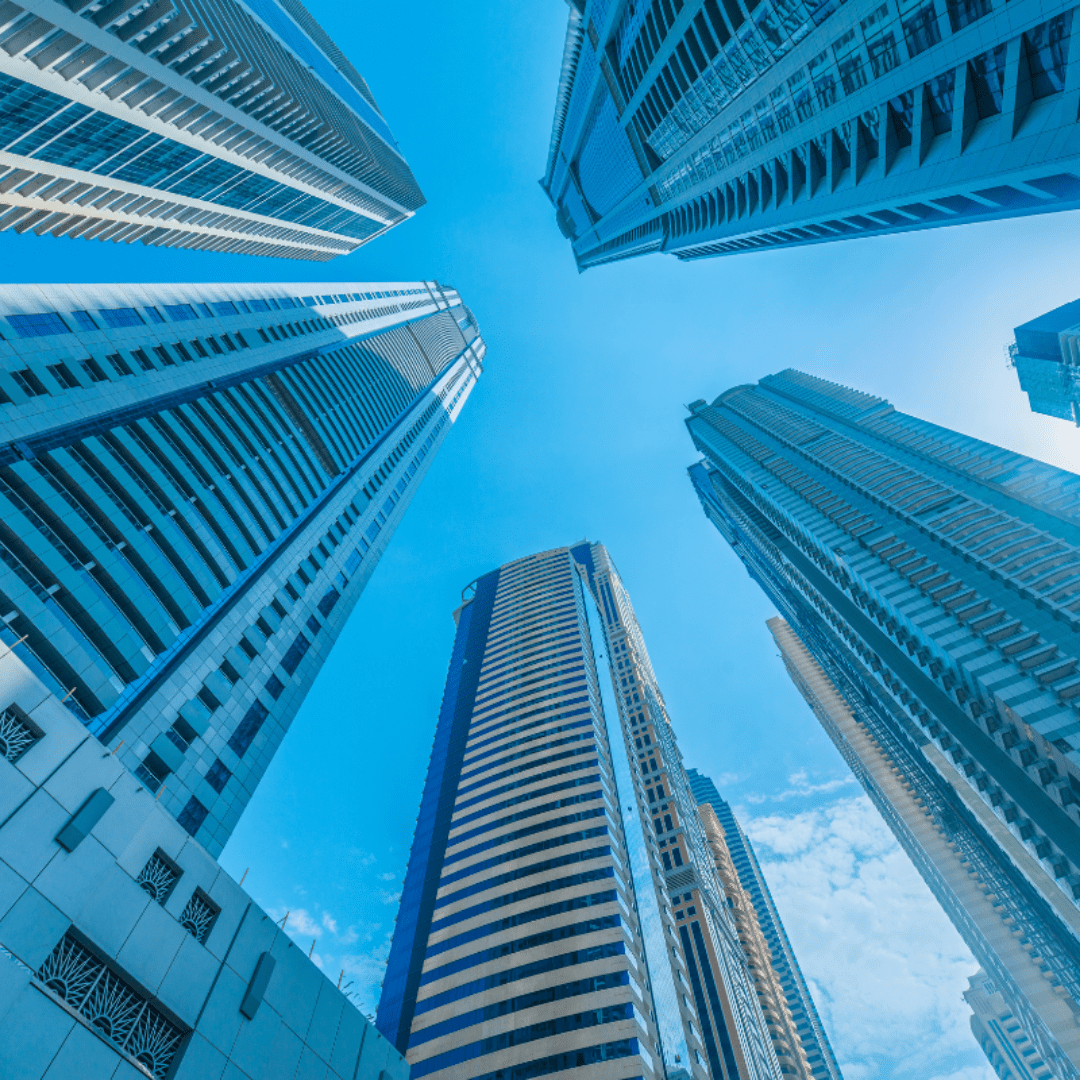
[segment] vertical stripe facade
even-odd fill
[[[458,294],[426,282],[405,283],[311,285],[9,286],[0,299],[0,637],[211,852],[219,853],[278,746],[438,448],[481,371],[485,345]]]
[[[661,1075],[647,981],[633,920],[634,900],[619,824],[611,752],[590,651],[581,587],[567,548],[506,564],[471,587],[458,617],[458,633],[377,1021],[382,1032],[407,1053],[413,1077],[468,1078],[514,1075],[537,1076],[589,1068],[589,1074],[614,1080]],[[442,814],[449,795],[447,829],[427,825]],[[442,748],[461,738],[460,757]]]
[[[466,591],[379,1011],[378,1028],[407,1054],[413,1076],[468,1080],[540,1076],[571,1071],[612,1080],[674,1076],[689,1080],[778,1080],[780,1073],[732,926],[728,926],[703,836],[684,843],[671,818],[692,801],[672,737],[658,734],[660,699],[632,608],[603,546],[587,543],[510,562]],[[684,955],[673,909],[685,896],[697,903],[692,958]],[[692,982],[704,962],[710,996],[695,1004]],[[657,784],[679,789],[660,810]],[[640,680],[630,685],[631,649]]]

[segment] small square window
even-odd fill
[[[154,365],[144,350],[140,349],[135,349],[131,353],[143,371],[150,371],[154,370]]]
[[[278,700],[284,691],[285,687],[281,680],[275,675],[271,675],[267,680],[264,687],[274,700]]]
[[[72,317],[78,328],[82,330],[92,331],[98,329],[97,325],[88,311],[82,310],[72,311]]]

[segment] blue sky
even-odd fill
[[[992,1074],[968,1033],[961,991],[974,964],[786,677],[763,621],[774,612],[700,512],[684,472],[695,456],[682,424],[683,404],[791,365],[887,397],[906,411],[1073,469],[1080,465],[1079,435],[1067,423],[1031,415],[1003,354],[1012,326],[1080,295],[1077,215],[1063,214],[685,264],[659,255],[578,274],[538,181],[544,169],[566,17],[564,4],[474,1],[353,6],[310,0],[308,6],[368,80],[430,203],[414,219],[353,255],[326,266],[0,234],[0,266],[20,281],[363,280],[437,278],[462,290],[489,344],[486,371],[222,858],[262,904],[281,914],[334,978],[344,967],[366,1011],[372,1011],[420,796],[462,586],[507,559],[585,538],[607,543],[631,593],[688,763],[714,776],[755,839],[804,968],[814,984],[847,1080],[989,1080]]]

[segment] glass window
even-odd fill
[[[210,767],[205,775],[205,779],[210,786],[214,790],[219,793],[223,790],[231,776],[231,772],[225,764],[218,758]]]
[[[218,317],[226,317],[238,314],[237,308],[232,302],[226,301],[214,302],[212,305],[213,310]]]
[[[184,809],[177,818],[178,822],[190,835],[194,836],[208,815],[208,810],[196,797],[191,797]]]
[[[901,20],[910,56],[913,57],[941,42],[941,36],[936,13],[932,2],[918,7],[908,13]]]
[[[1037,99],[1062,91],[1064,86],[1066,63],[1068,48],[1068,36],[1064,13],[1024,34],[1024,40],[1031,77],[1032,96]]]
[[[990,0],[947,0],[948,12],[951,26],[954,33],[989,13],[991,9]]]
[[[84,330],[90,331],[98,329],[97,325],[89,313],[83,309],[72,312],[72,317],[78,328]]]
[[[116,329],[131,326],[138,326],[143,325],[143,319],[133,307],[112,309],[101,309],[98,313],[104,323],[110,328]]]
[[[152,323],[164,323],[165,321],[159,310],[155,307],[146,307],[145,310]]]
[[[60,315],[54,312],[13,315],[7,317],[9,323],[21,338],[26,338],[71,333],[69,327],[65,324]]]
[[[186,321],[195,319],[198,317],[193,307],[189,304],[178,304],[174,305],[164,305],[164,309],[170,320],[175,321]],[[155,310],[147,308],[148,311]]]
[[[980,119],[984,119],[1002,112],[1006,46],[1003,44],[974,58],[969,65],[969,75],[975,96],[977,111]]]

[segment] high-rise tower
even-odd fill
[[[1080,426],[1080,301],[1072,301],[1015,328],[1015,341],[1009,350],[1011,362],[1017,373],[1021,389],[1027,393],[1031,410],[1037,413],[1071,420]]]
[[[1062,1077],[1080,1077],[1080,873],[1080,720],[1077,716],[1080,645],[1080,477],[897,412],[886,401],[790,370],[692,405],[688,428],[706,460],[689,471],[705,511],[784,616],[771,625],[792,677],[1045,1060]]]
[[[219,854],[433,459],[480,375],[485,348],[472,316],[455,291],[430,281],[376,284],[8,286],[0,290],[0,639],[18,656],[212,854]]]
[[[969,987],[963,995],[972,1010],[970,1021],[971,1030],[1001,1080],[1054,1080],[1054,1074],[1041,1058],[1024,1031],[1023,1027],[1012,1014],[1004,1000],[985,972],[981,970],[969,979]]]
[[[187,0],[36,0],[30,4],[7,3],[0,15],[0,230],[324,261],[353,250],[413,214],[424,199],[364,80],[298,0],[223,0],[210,6]]]
[[[689,259],[1065,209],[1080,206],[1080,140],[1073,8],[1060,0],[901,0],[894,4],[869,0],[572,0],[544,186],[557,209],[557,224],[572,243],[579,269],[658,250]]]
[[[537,1076],[585,1066],[604,1078],[778,1079],[781,1074],[633,609],[604,547],[584,542],[521,559],[483,576],[465,591],[441,710],[377,1018],[381,1032],[408,1056],[413,1076]]]
[[[687,773],[692,792],[700,806],[709,805],[722,835],[716,838],[722,844],[738,880],[737,884],[748,899],[768,951],[766,962],[776,973],[794,1033],[794,1039],[800,1046],[807,1070],[815,1080],[841,1080],[841,1074],[827,1036],[751,844],[728,803],[720,795],[711,778],[691,768]],[[788,1017],[781,1017],[782,1038],[788,1038]]]

